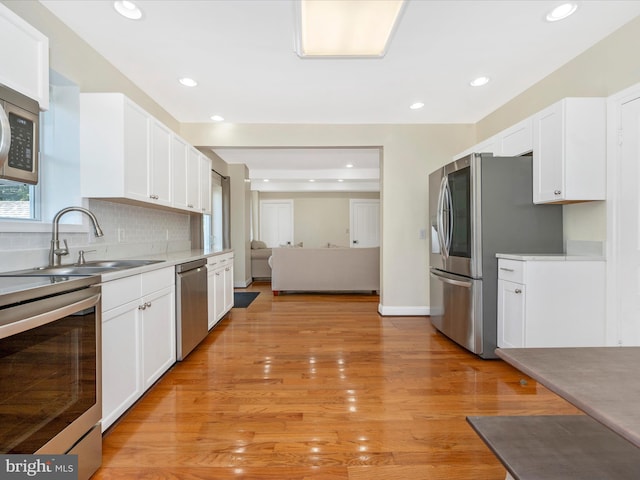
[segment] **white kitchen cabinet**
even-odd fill
[[[107,282],[103,284],[102,343],[103,357],[102,361],[103,431],[115,422],[176,360],[176,348],[174,274],[174,268],[170,267]]]
[[[191,146],[188,150],[187,163],[187,198],[188,208],[194,211],[200,211],[200,181],[199,177],[200,173],[200,152]]]
[[[3,66],[0,70],[0,83],[38,102],[41,112],[49,109],[49,43],[48,38],[7,7],[0,3],[0,58]]]
[[[227,263],[224,269],[224,311],[223,316],[226,312],[230,311],[234,304],[234,287],[233,283],[234,273],[233,256],[231,256],[227,259]]]
[[[593,260],[568,256],[523,256],[498,254],[498,346],[508,348],[531,347],[558,347],[605,346],[605,264],[603,260]]]
[[[189,147],[186,141],[174,134],[171,141],[172,171],[173,178],[172,187],[172,196],[175,208],[187,209],[187,152]]]
[[[146,112],[119,92],[118,93],[80,94],[80,118],[81,194],[86,197],[107,198],[124,198],[144,202],[151,202],[148,196],[149,164],[149,145],[150,117]]]
[[[205,167],[201,153],[125,96],[118,93],[82,93],[80,97],[81,194],[85,197],[130,200],[160,207],[168,207],[202,214],[201,196],[206,194],[207,179],[201,185],[201,172]]]
[[[522,121],[477,144],[454,157],[454,160],[461,158],[472,153],[491,153],[495,156],[518,156],[532,152],[533,147],[533,119],[530,117]]]
[[[212,188],[211,173],[211,159],[200,153],[199,158],[199,175],[200,209],[203,214],[212,214],[212,199],[211,192]]]
[[[519,156],[531,152],[533,148],[533,119],[530,117],[497,134],[497,140],[498,146],[496,155],[505,156]]]
[[[151,117],[150,122],[150,146],[148,172],[148,196],[152,201],[165,206],[171,206],[172,194],[171,196],[172,165],[171,161],[172,139],[172,134],[171,130]]]
[[[209,257],[207,262],[208,274],[208,284],[209,320],[208,325],[210,329],[223,318],[226,313],[233,307],[233,253],[226,253],[220,255]]]
[[[140,327],[138,319],[138,302],[129,302],[102,313],[102,428],[103,432],[119,418],[143,393],[142,382],[139,373],[141,369],[140,336]]]
[[[605,199],[606,175],[606,102],[604,98],[566,98],[533,115],[533,203],[566,203]]]

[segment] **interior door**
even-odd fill
[[[294,229],[293,216],[293,200],[262,200],[260,203],[260,240],[264,241],[270,248],[293,244],[293,233]]]
[[[350,202],[350,246],[355,248],[380,247],[380,208],[378,199],[352,199]]]
[[[640,275],[640,196],[639,192],[640,176],[640,97],[621,105],[621,127],[622,135],[620,149],[620,155],[618,193],[619,218],[618,225],[618,236],[619,248],[617,258],[617,299],[619,324],[618,328],[619,341],[624,345],[640,345]]]

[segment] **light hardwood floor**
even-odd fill
[[[434,330],[426,317],[382,317],[377,314],[379,298],[373,295],[347,295],[292,294],[272,297],[269,284],[261,283],[244,290],[261,292],[248,309],[234,309],[186,360],[175,365],[104,437],[103,465],[93,479],[248,479],[407,480],[444,479],[504,480],[505,470],[465,421],[466,415],[578,414],[577,409],[499,360],[482,360],[464,351]]]

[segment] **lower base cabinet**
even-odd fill
[[[102,398],[103,408],[102,427],[103,431],[113,424],[136,400],[176,362],[175,295],[175,287],[174,268],[172,267],[107,282],[102,286],[103,298],[102,329]]]
[[[605,321],[605,262],[601,260],[572,259],[568,257],[560,257],[546,260],[539,258],[519,260],[498,258],[498,346],[503,348],[604,346],[606,342]]]
[[[227,253],[208,258],[207,269],[208,267],[208,289],[209,313],[208,326],[210,330],[233,307],[233,278],[234,274],[233,267],[233,253]]]

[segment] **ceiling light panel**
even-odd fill
[[[404,0],[300,0],[297,4],[298,16],[298,35],[296,49],[299,56],[304,57],[381,57],[385,55],[390,40],[404,7]]]

